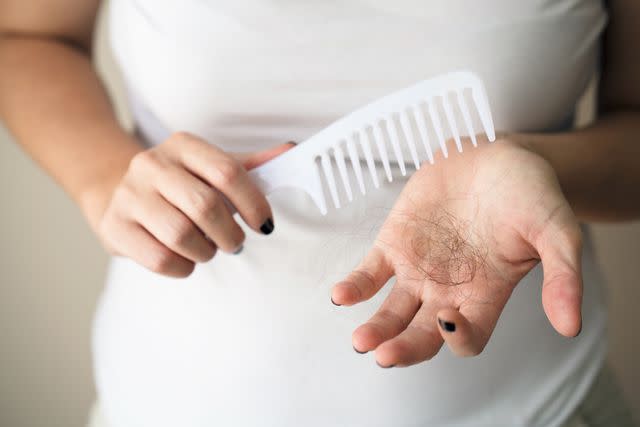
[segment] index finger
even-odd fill
[[[258,188],[250,179],[247,172],[237,159],[217,147],[189,134],[180,134],[176,137],[180,145],[186,149],[179,150],[179,158],[185,168],[225,195],[229,201],[233,204],[244,221],[253,229],[264,234],[270,234],[273,230],[273,217],[271,208],[266,198]]]

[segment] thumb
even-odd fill
[[[537,240],[535,246],[541,258],[543,269],[542,305],[550,322],[557,332],[568,337],[575,337],[580,333],[582,326],[581,310],[583,287],[581,266],[582,244],[582,236],[580,228],[570,209],[567,205],[567,213],[555,216],[564,216],[564,220],[549,222]]]
[[[233,156],[240,161],[246,170],[251,170],[282,154],[287,151],[296,146],[295,142],[291,141],[284,144],[280,144],[265,150],[246,153],[234,153]]]

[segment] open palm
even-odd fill
[[[384,367],[412,365],[432,358],[446,341],[454,353],[463,356],[477,355],[483,350],[514,287],[541,260],[544,271],[542,295],[544,309],[553,327],[562,335],[575,336],[581,329],[582,282],[580,265],[581,247],[580,229],[571,209],[562,193],[554,171],[546,161],[523,146],[504,139],[491,144],[483,143],[476,149],[466,141],[463,153],[451,153],[448,159],[437,157],[434,165],[426,164],[410,178],[382,227],[370,252],[347,278],[334,286],[331,299],[338,305],[353,305],[371,298],[395,275],[396,280],[391,291],[375,314],[353,332],[353,347],[360,352],[375,350],[377,363]]]

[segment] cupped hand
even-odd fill
[[[128,257],[151,270],[167,276],[186,277],[192,272],[196,263],[210,261],[219,247],[222,251],[233,253],[241,249],[245,237],[244,233],[231,214],[223,195],[233,204],[244,221],[256,231],[267,234],[273,230],[272,212],[265,197],[247,175],[247,171],[290,149],[294,144],[283,144],[264,151],[241,154],[230,154],[190,134],[177,132],[162,144],[137,154],[131,161],[128,170],[114,192],[98,226],[98,235],[112,254]]]
[[[581,272],[581,231],[571,208],[563,195],[554,171],[547,161],[523,145],[504,138],[493,143],[482,142],[476,149],[467,140],[463,153],[452,152],[446,160],[439,154],[434,165],[426,163],[410,178],[380,230],[371,250],[349,276],[334,286],[331,298],[335,304],[349,306],[367,300],[377,293],[389,279],[395,276],[395,282],[387,297],[374,315],[354,331],[351,342],[357,352],[375,351],[376,362],[383,367],[412,365],[433,358],[445,342],[455,354],[462,356],[477,355],[483,350],[514,287],[541,260],[543,268],[542,303],[550,323],[561,334],[569,337],[577,335],[581,328],[582,277]]]

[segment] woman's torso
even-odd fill
[[[212,262],[199,266],[188,280],[178,281],[157,276],[126,260],[115,258],[96,318],[94,346],[97,383],[103,408],[113,427],[152,426],[275,425],[415,426],[420,425],[475,426],[557,425],[575,406],[598,369],[603,353],[604,314],[599,288],[600,279],[588,244],[585,253],[584,331],[579,339],[567,340],[555,335],[540,305],[541,268],[534,269],[516,289],[484,354],[474,359],[456,359],[445,348],[434,360],[410,368],[381,370],[370,355],[359,355],[350,347],[351,332],[374,311],[388,290],[357,308],[334,307],[329,300],[329,289],[364,255],[405,180],[397,179],[340,210],[323,218],[305,194],[292,190],[271,196],[277,230],[271,236],[259,236],[249,231],[241,256],[219,255]],[[571,116],[577,99],[596,68],[599,38],[606,19],[600,2],[592,0],[472,1],[314,1],[112,0],[111,25],[113,47],[133,97],[138,124],[151,143],[158,143],[170,131],[187,130],[231,151],[253,150],[289,140],[302,140],[342,115],[379,96],[440,73],[456,69],[473,69],[486,83],[498,130],[543,130],[561,127]]]

